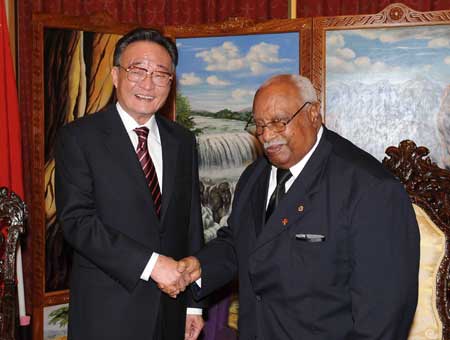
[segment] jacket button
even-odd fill
[[[258,302],[262,300],[262,299],[261,295],[256,295],[256,299]]]

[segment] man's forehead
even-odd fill
[[[128,67],[133,66],[137,66],[147,68],[162,68],[167,70],[170,68],[171,64],[166,65],[160,62],[159,60],[157,61],[153,58],[149,56],[145,56],[143,57],[131,58],[127,61]]]
[[[151,42],[143,41],[139,41],[131,44],[127,46],[124,50],[122,54],[122,60],[130,66],[132,65],[141,66],[151,66],[156,67],[156,66],[168,69],[172,64],[172,60],[167,50],[163,47],[158,44]]]

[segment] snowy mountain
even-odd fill
[[[331,129],[336,131],[373,155],[381,161],[385,155],[384,150],[391,145],[397,146],[401,140],[410,139],[429,148],[434,160],[442,166],[444,161],[444,144],[448,146],[450,142],[448,134],[445,143],[440,140],[438,128],[438,113],[442,116],[439,121],[446,121],[449,125],[450,115],[450,97],[446,97],[449,103],[446,109],[440,109],[443,102],[444,89],[441,84],[422,76],[397,85],[387,81],[381,81],[371,84],[367,84],[356,81],[350,82],[333,82],[327,85],[325,124]],[[448,158],[445,165],[450,167]]]

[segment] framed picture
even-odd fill
[[[230,212],[230,205],[236,183],[244,168],[254,160],[262,152],[254,136],[244,131],[246,123],[251,114],[253,97],[258,87],[270,76],[281,73],[300,73],[310,76],[311,26],[311,19],[290,20],[286,19],[265,21],[260,23],[238,19],[233,19],[224,23],[212,25],[180,26],[166,26],[166,33],[175,40],[179,50],[180,59],[177,71],[176,121],[189,121],[188,126],[196,133],[199,151],[199,167],[201,183],[203,218],[206,242],[213,239],[218,228],[224,225]]]
[[[31,222],[33,226],[33,338],[38,340],[64,331],[64,309],[69,301],[68,285],[71,259],[70,247],[64,244],[61,228],[56,220],[54,189],[54,146],[58,130],[65,124],[80,117],[97,111],[115,99],[110,74],[114,46],[120,36],[135,27],[131,25],[119,25],[103,15],[85,18],[57,17],[46,15],[34,15],[33,20],[33,64],[32,165],[33,169],[31,207]],[[278,20],[261,23],[255,23],[240,19],[234,19],[226,23],[203,27],[169,27],[165,32],[178,41],[182,38],[179,30],[188,29],[191,34],[184,34],[183,39],[198,38],[197,47],[202,45],[199,32],[204,29],[203,36],[218,39],[222,36],[227,36],[245,52],[247,62],[252,58],[276,58],[272,60],[256,60],[247,71],[262,77],[253,81],[251,89],[256,90],[257,82],[276,71],[310,73],[311,41],[311,20]],[[181,93],[175,98],[174,91],[161,113],[174,119],[176,103],[179,115],[176,120],[200,134],[207,129],[194,118],[189,108],[189,93],[185,96]],[[240,96],[247,99],[239,104],[248,111],[240,112],[239,105],[229,106],[231,117],[236,118],[239,131],[246,125],[243,119],[248,116],[252,93],[246,92]],[[233,185],[212,189],[210,182],[206,190],[211,198],[231,201]],[[231,78],[227,80],[220,76],[209,75],[205,82],[224,89],[237,83]],[[211,210],[210,219],[219,214],[223,217],[227,214],[223,211]],[[184,73],[197,72],[193,70],[187,72],[189,65],[185,63],[179,66]],[[255,154],[239,161],[243,167]],[[188,51],[179,45],[182,60]],[[179,73],[179,86],[187,80]],[[221,119],[230,122],[227,110]],[[203,112],[202,120],[207,120],[210,113]],[[236,87],[234,98],[239,98],[239,92]],[[248,49],[256,45],[251,54]]]
[[[44,331],[43,340],[63,340],[67,339],[68,312],[68,304],[61,304],[52,306],[44,307],[43,328]]]
[[[55,305],[67,303],[69,299],[68,285],[71,259],[71,249],[64,242],[61,228],[56,220],[56,213],[54,192],[54,152],[55,140],[59,129],[65,124],[80,117],[97,111],[114,100],[113,87],[110,75],[112,64],[112,56],[116,41],[126,32],[135,27],[130,25],[119,25],[106,16],[87,17],[82,20],[78,17],[57,17],[50,15],[33,15],[33,61],[32,93],[33,99],[32,128],[32,163],[33,175],[32,179],[31,216],[33,251],[33,339],[39,340],[47,337],[49,329],[44,327],[45,309]],[[171,100],[163,112],[171,112],[173,105]]]
[[[395,145],[405,139],[410,139],[429,148],[436,162],[442,167],[450,168],[450,11],[416,12],[402,4],[392,4],[376,15],[365,15],[315,18],[313,24],[313,82],[320,95],[326,125],[381,160],[388,145]]]
[[[247,121],[251,115],[253,96],[260,85],[272,75],[284,73],[310,75],[311,45],[311,19],[283,20],[272,20],[258,23],[241,19],[232,19],[223,23],[211,25],[181,26],[166,27],[165,32],[176,41],[180,57],[177,69],[176,120],[189,128],[196,133],[199,153],[199,170],[201,185],[202,212],[205,241],[208,242],[216,237],[217,230],[226,224],[231,211],[231,204],[236,184],[243,170],[263,152],[255,137],[244,130]],[[209,313],[209,318],[204,331],[206,340],[219,339],[234,339],[231,329],[237,329],[237,295],[232,293],[226,294],[221,291]]]

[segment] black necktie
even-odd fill
[[[279,168],[277,170],[277,184],[275,189],[270,198],[268,206],[266,212],[266,221],[267,221],[275,209],[282,198],[285,194],[285,184],[292,176],[292,174],[288,168],[288,170]]]

